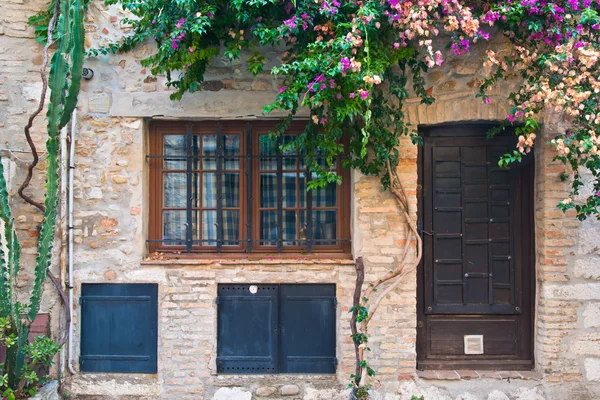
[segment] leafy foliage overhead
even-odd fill
[[[411,83],[416,94],[427,104],[435,100],[428,94],[422,74],[443,63],[445,53],[466,54],[474,42],[488,40],[491,31],[505,36],[512,45],[512,50],[500,56],[489,50],[485,59],[495,72],[482,84],[480,96],[487,102],[490,88],[509,75],[516,75],[523,79],[522,87],[510,96],[514,104],[505,123],[519,122],[519,143],[514,153],[506,155],[501,164],[519,161],[533,146],[538,125],[536,121],[543,108],[554,107],[572,119],[573,129],[561,133],[552,143],[558,150],[560,159],[571,169],[574,196],[582,186],[580,167],[588,168],[594,176],[594,193],[578,204],[570,197],[559,205],[562,209],[576,208],[579,218],[598,213],[600,191],[597,129],[600,119],[598,108],[599,90],[599,0],[511,0],[499,1],[449,0],[355,0],[351,1],[329,0],[300,1],[274,0],[148,0],[106,0],[106,4],[118,4],[131,12],[132,34],[104,48],[92,50],[91,55],[129,50],[148,39],[156,41],[159,51],[142,61],[155,74],[166,74],[169,85],[176,89],[172,97],[179,100],[184,93],[200,90],[208,63],[225,48],[225,57],[237,59],[242,50],[251,51],[247,69],[254,73],[260,73],[266,60],[261,51],[265,45],[285,46],[283,63],[272,71],[283,80],[276,102],[265,107],[267,113],[277,109],[289,112],[288,123],[301,106],[310,108],[311,119],[304,134],[292,145],[306,151],[319,180],[311,182],[313,186],[341,179],[313,160],[317,150],[331,162],[345,150],[338,142],[343,133],[349,136],[351,157],[345,163],[366,173],[381,175],[384,186],[389,184],[385,168],[387,161],[397,165],[399,137],[409,135],[418,140],[405,122],[402,102],[408,95],[407,84]],[[446,53],[434,50],[433,39],[443,33],[448,44]],[[286,128],[284,122],[276,134]]]

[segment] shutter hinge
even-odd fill
[[[338,360],[337,357],[334,357],[333,362],[335,368],[337,368],[338,364]]]
[[[220,297],[217,296],[215,299],[215,304],[219,305],[220,303]]]
[[[334,306],[336,306],[337,308],[338,302],[338,301],[336,297],[334,297],[333,300]]]
[[[83,298],[84,300],[83,296],[80,296],[79,299],[79,305],[82,305],[83,303]]]

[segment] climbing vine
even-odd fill
[[[312,1],[284,0],[105,0],[108,5],[118,4],[131,14],[124,22],[132,27],[131,33],[119,41],[89,52],[93,56],[130,50],[149,39],[157,43],[157,52],[140,62],[155,75],[166,74],[168,86],[174,89],[172,100],[180,100],[185,93],[199,90],[209,63],[224,50],[224,56],[232,60],[248,51],[247,68],[255,74],[262,72],[266,59],[261,52],[266,46],[279,45],[285,48],[282,63],[271,71],[280,81],[279,94],[273,103],[265,106],[265,113],[284,110],[288,115],[272,134],[280,136],[301,108],[308,109],[310,116],[305,131],[286,146],[299,149],[307,155],[308,164],[318,177],[308,183],[309,189],[342,179],[332,171],[335,159],[346,153],[342,163],[366,174],[379,176],[384,187],[392,192],[407,223],[406,246],[396,268],[362,290],[364,273],[361,260],[357,261],[357,283],[352,310],[352,337],[355,344],[357,368],[351,383],[356,398],[368,398],[368,378],[375,373],[367,362],[368,342],[368,325],[382,298],[414,270],[421,257],[421,240],[412,219],[407,195],[397,173],[400,137],[409,136],[416,144],[420,140],[406,120],[402,103],[413,91],[426,105],[434,102],[422,75],[443,63],[446,54],[465,55],[474,43],[489,40],[490,34],[503,35],[512,47],[501,55],[488,50],[484,61],[493,71],[480,87],[479,97],[488,104],[491,88],[506,78],[516,76],[523,84],[509,97],[513,105],[502,126],[489,133],[494,134],[511,124],[517,124],[518,145],[499,162],[504,166],[522,159],[534,146],[540,116],[544,109],[555,109],[571,123],[571,128],[558,134],[550,143],[557,149],[557,158],[567,166],[564,178],[571,181],[571,195],[557,206],[564,210],[574,208],[580,220],[597,214],[600,201],[600,163],[597,132],[600,121],[600,75],[599,0],[517,0],[493,1],[457,0],[316,0]],[[590,172],[592,190],[581,196],[584,169]],[[433,41],[442,34],[439,42],[449,44],[444,51],[434,50]],[[348,149],[341,144],[342,135],[348,136]],[[327,159],[326,165],[317,161],[317,157]]]

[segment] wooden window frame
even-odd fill
[[[284,246],[271,246],[261,245],[260,239],[259,182],[259,136],[266,134],[276,126],[277,121],[260,120],[256,121],[204,120],[202,121],[151,121],[149,132],[149,154],[147,160],[149,168],[149,199],[148,248],[149,252],[188,254],[226,254],[230,256],[241,253],[245,255],[265,253],[298,254],[349,254],[351,246],[350,237],[350,171],[346,168],[342,168],[339,159],[335,171],[342,176],[342,185],[338,185],[336,194],[337,206],[333,209],[337,210],[336,231],[336,245],[312,244],[309,252],[306,245]],[[185,134],[189,128],[192,135],[216,135],[221,128],[221,134],[225,135],[240,134],[240,163],[239,167],[240,179],[239,216],[239,245],[210,246],[195,244],[191,247],[179,245],[169,245],[162,242],[162,217],[164,194],[163,141],[166,135]],[[300,134],[305,128],[307,120],[293,122],[285,134]],[[297,188],[296,208],[281,208],[299,211],[299,193]],[[194,172],[202,176],[203,169],[201,164],[200,169]],[[193,210],[202,213],[202,203],[199,208]],[[261,241],[271,241],[266,238]]]

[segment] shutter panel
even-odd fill
[[[282,329],[280,367],[282,373],[319,373],[328,374],[335,373],[336,365],[336,350],[335,346],[336,334],[336,308],[335,285],[321,284],[282,285],[280,297],[280,324]]]
[[[279,285],[249,285],[226,284],[218,286],[218,343],[217,372],[222,373],[249,374],[277,373],[277,349],[278,323],[277,319],[278,311],[277,302],[279,290]]]
[[[81,372],[157,373],[157,306],[158,284],[82,284],[81,304],[81,341],[80,364]]]

